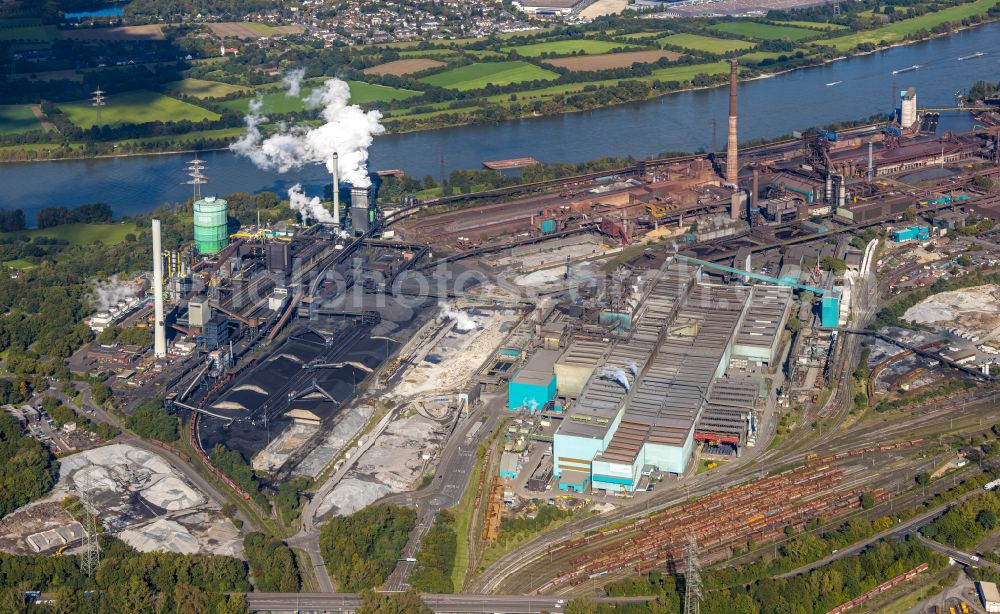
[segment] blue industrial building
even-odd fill
[[[542,411],[555,399],[557,392],[557,381],[554,368],[559,352],[555,350],[540,350],[531,357],[528,361],[515,375],[508,384],[508,410],[527,409],[531,411]]]
[[[891,237],[894,242],[900,243],[912,240],[923,241],[929,240],[930,236],[929,231],[929,227],[925,225],[915,225],[903,228],[896,228],[891,231]]]

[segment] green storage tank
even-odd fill
[[[210,196],[194,202],[194,237],[196,250],[201,254],[214,254],[219,252],[228,244],[227,200]]]

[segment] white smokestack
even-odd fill
[[[335,151],[332,156],[331,166],[332,170],[332,178],[333,182],[332,187],[333,202],[334,210],[333,208],[334,225],[339,228],[340,222],[339,193],[339,177],[338,173],[339,157]]]
[[[154,294],[154,354],[156,358],[163,358],[167,356],[165,331],[163,293],[163,270],[161,236],[161,223],[159,219],[153,218],[152,223],[153,263],[153,281],[152,290]]]

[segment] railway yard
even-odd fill
[[[182,417],[193,458],[166,444],[156,450],[98,448],[68,457],[59,487],[64,494],[88,478],[101,483],[92,510],[137,549],[240,554],[236,527],[217,513],[219,500],[236,501],[250,531],[272,522],[249,501],[297,477],[308,478],[308,501],[284,538],[310,558],[320,591],[334,593],[319,551],[319,526],[330,515],[348,515],[376,501],[417,506],[418,522],[385,588],[406,589],[428,529],[441,509],[462,514],[469,532],[456,593],[544,596],[556,612],[563,596],[602,595],[605,583],[653,570],[690,574],[692,553],[704,569],[750,563],[801,533],[818,533],[857,518],[872,520],[918,508],[959,481],[996,468],[965,442],[1000,421],[995,379],[1000,372],[1000,245],[991,221],[1000,219],[1000,115],[983,112],[971,132],[939,134],[933,116],[907,127],[876,125],[835,132],[813,130],[790,141],[739,150],[739,158],[697,155],[641,162],[632,167],[433,200],[378,203],[377,190],[351,190],[349,217],[327,224],[240,229],[207,255],[203,249],[156,254],[152,289],[91,318],[91,326],[150,326],[156,331],[155,351],[93,344],[73,357],[74,371],[114,373],[116,402],[128,413],[161,394],[167,409]],[[36,504],[53,518],[39,523],[20,511],[0,526],[0,549],[46,551],[81,542],[79,523],[56,535],[66,517],[50,500]],[[228,448],[253,467],[262,492],[256,494],[214,465]],[[532,521],[549,505],[566,511],[569,519],[514,537],[507,528],[512,520]],[[215,473],[208,489],[184,469],[191,463]],[[882,594],[926,571],[926,567],[886,583]],[[900,519],[900,536],[923,526],[909,516]],[[158,468],[152,473],[128,473],[134,463]],[[914,477],[926,471],[935,480],[915,487]]]

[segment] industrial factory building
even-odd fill
[[[634,491],[643,475],[655,471],[683,474],[698,442],[728,445],[738,450],[753,437],[751,419],[758,396],[757,384],[745,379],[731,379],[727,373],[734,364],[771,365],[777,358],[781,337],[792,306],[792,289],[780,286],[722,285],[705,281],[703,266],[674,259],[667,264],[651,282],[626,338],[612,344],[586,339],[574,339],[556,362],[546,357],[559,394],[570,397],[565,418],[553,437],[554,472],[563,490],[582,490],[585,486],[612,491]]]

